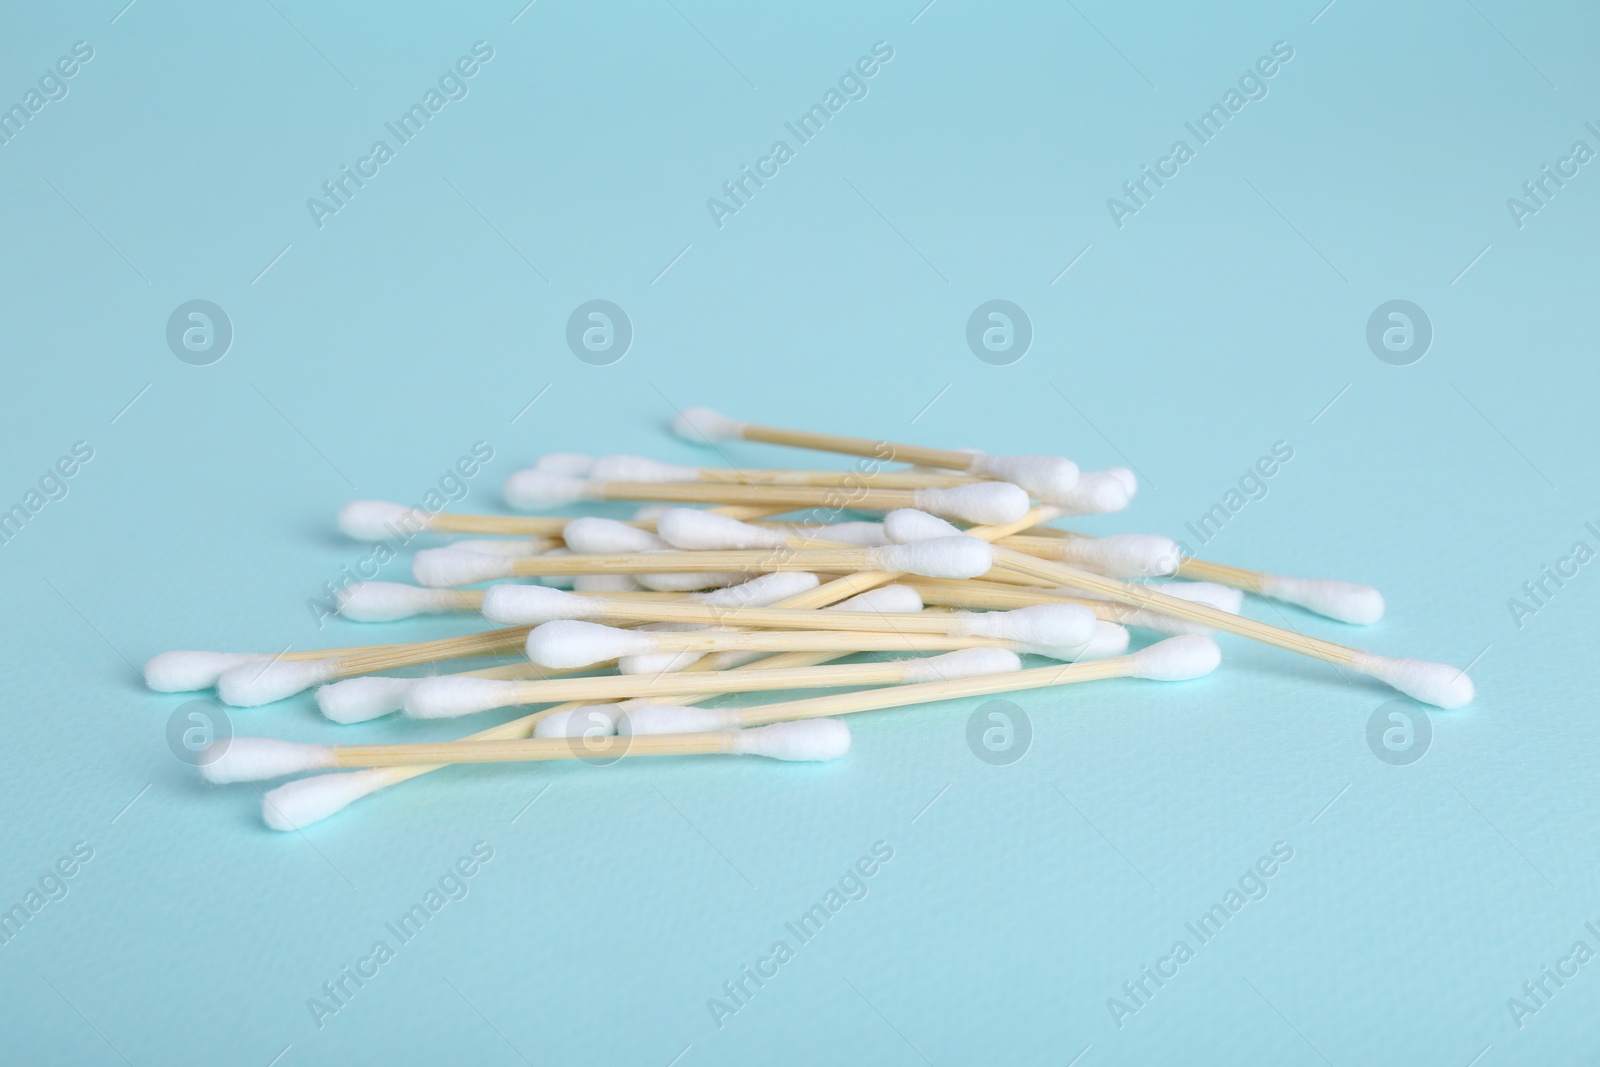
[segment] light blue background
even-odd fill
[[[0,102],[10,104],[79,39],[96,55],[0,154],[0,313],[6,331],[0,503],[9,507],[78,439],[96,456],[0,553],[6,626],[0,902],[9,905],[78,840],[95,858],[0,954],[0,1027],[14,1062],[302,1064],[365,1062],[894,1063],[1586,1063],[1600,1046],[1600,961],[1589,964],[1519,1030],[1505,1004],[1600,919],[1592,686],[1597,578],[1586,569],[1519,630],[1505,603],[1596,523],[1594,166],[1518,230],[1504,203],[1600,120],[1593,7],[1481,0],[1205,5],[806,4],[774,10],[687,0],[603,8],[566,1],[338,9],[292,0],[227,6],[118,0],[9,9],[0,38]],[[1132,511],[1084,526],[1179,535],[1279,440],[1295,457],[1204,551],[1225,562],[1372,582],[1388,594],[1389,618],[1365,631],[1256,603],[1254,615],[1376,650],[1474,664],[1478,702],[1433,718],[1432,749],[1406,768],[1375,759],[1365,727],[1387,690],[1232,638],[1224,671],[1178,688],[1128,682],[1021,696],[1036,736],[1021,763],[992,768],[967,750],[968,702],[859,717],[851,757],[827,767],[689,763],[454,770],[379,795],[300,835],[265,831],[253,788],[209,789],[168,751],[163,727],[185,697],[145,692],[136,666],[165,648],[323,648],[471,629],[470,620],[318,629],[305,602],[364,551],[332,533],[333,512],[352,496],[416,500],[477,440],[496,449],[462,509],[494,510],[502,477],[544,451],[641,452],[683,463],[706,455],[662,433],[674,407],[698,403],[774,424],[1136,466],[1145,482]],[[304,204],[479,39],[495,59],[322,230]],[[429,927],[319,1031],[305,1004],[479,840],[495,857]],[[1105,1005],[1278,840],[1295,850],[1270,887],[1120,1030]],[[704,204],[880,39],[895,58],[720,231]],[[1120,231],[1105,204],[1280,39],[1295,58]],[[880,839],[895,859],[722,1030],[705,1006]],[[234,716],[240,731],[302,739],[452,737],[463,725],[330,727],[306,697]],[[180,363],[163,340],[171,310],[199,297],[225,307],[237,331],[230,353],[209,368]],[[1363,338],[1373,308],[1395,297],[1420,303],[1437,331],[1426,359],[1405,368],[1379,362]],[[966,349],[966,316],[993,297],[1020,303],[1037,331],[1026,359],[995,368]],[[637,334],[621,363],[587,366],[563,342],[567,315],[593,297],[623,305]],[[744,444],[726,450],[739,464],[800,465],[815,457]]]

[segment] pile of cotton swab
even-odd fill
[[[804,763],[840,759],[851,747],[845,714],[1116,678],[1181,681],[1206,675],[1221,661],[1213,633],[1236,634],[1370,676],[1426,703],[1454,709],[1473,699],[1471,680],[1450,665],[1379,656],[1240,615],[1244,593],[1276,599],[1343,622],[1368,625],[1384,613],[1378,591],[1348,582],[1283,577],[1189,558],[1169,538],[1136,532],[1093,537],[1048,525],[1064,517],[1122,511],[1138,486],[1126,469],[1086,472],[1060,457],[986,455],[740,423],[702,408],[679,417],[673,431],[692,442],[743,440],[862,457],[853,471],[700,468],[629,456],[549,455],[506,481],[506,502],[526,512],[597,500],[650,502],[631,518],[448,514],[375,501],[354,501],[338,515],[341,532],[368,541],[422,533],[473,536],[414,554],[413,585],[371,580],[341,589],[338,611],[350,621],[375,623],[435,614],[479,613],[493,628],[429,641],[283,653],[167,652],[145,667],[148,686],[167,693],[213,687],[223,703],[256,707],[317,686],[316,702],[327,719],[348,725],[396,714],[418,719],[457,718],[508,708],[536,708],[456,741],[405,744],[315,745],[263,738],[229,737],[202,756],[201,771],[213,783],[255,781],[323,770],[265,793],[263,817],[274,829],[302,828],[381,788],[454,764],[578,759],[605,764],[624,757],[746,755]],[[763,702],[735,707],[699,707],[721,695],[756,693]],[[1130,626],[1163,638],[1130,652]],[[516,660],[456,671],[448,663],[510,657]],[[913,653],[888,660],[839,662],[859,653]],[[784,700],[778,694],[810,689],[822,694]],[[1048,662],[1025,669],[1023,655]]]

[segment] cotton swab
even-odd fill
[[[804,723],[782,723],[756,729],[633,738],[603,737],[588,739],[581,748],[567,739],[471,740],[435,743],[331,746],[236,736],[209,745],[200,766],[202,775],[215,785],[262,780],[316,769],[474,763],[551,761],[593,757],[715,755],[757,755],[776,760],[816,762],[839,759],[850,750],[849,728],[835,720],[819,719]]]
[[[1015,521],[1028,511],[1028,493],[1009,482],[977,482],[945,488],[911,489],[861,489],[796,486],[748,486],[708,483],[604,482],[575,479],[538,470],[524,470],[508,478],[503,491],[509,505],[524,510],[558,507],[587,500],[645,500],[742,506],[784,510],[822,508],[884,511],[912,507],[980,524],[995,524]]]
[[[1369,625],[1381,620],[1385,611],[1385,601],[1380,591],[1368,585],[1333,579],[1309,579],[1284,576],[1186,557],[1181,560],[1176,572],[1180,577],[1228,586],[1263,597],[1291,604],[1331,619],[1358,625]],[[1057,539],[1089,540],[1088,535],[1041,527],[1036,535]]]
[[[294,661],[283,659],[249,662],[223,672],[216,680],[217,695],[223,703],[240,707],[253,707],[283,699],[312,686],[334,680],[444,660],[507,654],[515,651],[526,639],[528,627],[515,627],[433,641],[393,646],[383,650],[361,654]]]
[[[1057,584],[1084,590],[1119,602],[1186,619],[1330,663],[1375,678],[1424,703],[1450,709],[1466,706],[1474,697],[1474,686],[1465,672],[1447,664],[1377,655],[1290,631],[1174,597],[1160,591],[1031,557],[1008,549],[996,549],[998,566]]]
[[[1089,608],[1102,620],[1126,626],[1134,626],[1166,634],[1214,633],[1214,628],[1100,598],[1089,597],[1076,590],[1061,588],[1025,587],[977,580],[957,581],[937,579],[914,579],[909,584],[928,604],[963,609],[1008,610],[1040,604],[1071,603]],[[1183,599],[1196,601],[1238,615],[1243,593],[1229,587],[1198,582],[1153,583],[1153,587]]]
[[[1010,673],[892,687],[742,708],[708,709],[667,705],[637,706],[626,711],[616,722],[620,733],[638,735],[660,734],[679,735],[697,730],[718,730],[807,719],[1105,679],[1127,677],[1164,681],[1190,680],[1211,673],[1221,661],[1220,649],[1210,639],[1196,634],[1170,638],[1132,654],[1090,662],[1031,669]]]
[[[360,500],[347,503],[337,514],[337,528],[352,540],[381,541],[397,537],[405,540],[419,532],[458,533],[544,539],[561,537],[566,526],[573,519],[558,517],[512,516],[433,512],[387,501]],[[770,507],[724,507],[716,510],[740,519],[762,518],[780,512]],[[648,521],[634,520],[642,529],[651,525]]]
[[[795,689],[898,685],[1020,670],[1022,662],[1014,652],[998,648],[973,648],[936,656],[871,663],[704,674],[628,675],[528,681],[497,680],[451,676],[421,679],[406,692],[403,710],[412,718],[441,719],[523,704],[612,700],[694,693],[715,694]]]
[[[992,548],[978,537],[958,536],[925,541],[912,545],[889,545],[869,548],[707,552],[669,552],[526,557],[497,557],[445,549],[417,552],[412,573],[422,586],[451,587],[515,577],[533,577],[556,574],[622,574],[732,572],[748,574],[778,571],[846,572],[857,571],[914,573],[930,577],[975,577],[986,572],[992,563]]]
[[[672,424],[675,435],[695,443],[739,439],[868,458],[884,462],[902,462],[919,466],[961,471],[1017,484],[1042,501],[1053,503],[1076,487],[1079,476],[1077,465],[1064,458],[1048,456],[992,456],[980,452],[937,449],[883,441],[777,428],[735,421],[708,408],[696,407],[684,410]]]
[[[1126,630],[1097,620],[1091,611],[1070,604],[1023,609],[1018,612],[981,613],[956,621],[950,632],[788,631],[775,630],[735,631],[651,632],[619,629],[588,622],[556,621],[537,627],[529,634],[527,652],[531,661],[547,667],[573,669],[627,656],[669,652],[757,651],[762,652],[813,651],[861,652],[878,651],[949,651],[978,647],[998,647],[1065,660],[1081,658],[1092,649],[1114,655],[1126,647]],[[995,616],[1025,613],[1038,613],[1025,620],[995,620]]]

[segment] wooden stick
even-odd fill
[[[828,651],[843,655],[852,652],[945,652],[977,647],[1018,648],[1018,642],[1006,639],[963,635],[924,630],[917,632],[819,630],[798,631],[756,630],[665,632],[650,633],[653,653],[744,651],[751,652]],[[949,629],[949,621],[935,617],[935,622],[944,622]]]
[[[621,501],[649,501],[756,506],[786,510],[814,507],[882,511],[919,507],[919,500],[916,489],[853,487],[819,487],[792,485],[748,485],[705,482],[611,482],[587,482],[587,494],[594,499]]]
[[[872,549],[860,548],[838,549],[779,549],[598,554],[533,557],[507,557],[511,577],[532,577],[556,575],[726,572],[745,573],[768,573],[776,571],[859,571],[869,566]]]
[[[599,598],[590,604],[583,620],[618,624],[659,622],[699,624],[751,629],[846,631],[854,632],[948,634],[955,632],[961,620],[945,616],[933,616],[911,613],[865,612],[826,612],[804,609],[719,607],[705,604],[677,602],[636,605]]]
[[[967,470],[975,458],[972,453],[932,448],[878,440],[779,428],[750,423],[740,423],[737,436],[745,440],[832,453],[865,457],[885,462],[899,462],[918,466],[960,471]]]
[[[559,537],[573,517],[512,516],[439,512],[435,513],[413,512],[422,524],[418,529],[440,532],[529,537]],[[769,517],[787,510],[756,506],[714,508],[719,513],[742,521]],[[654,521],[632,520],[628,524],[647,531],[655,531]]]
[[[1092,661],[1029,669],[998,675],[987,675],[955,680],[913,684],[749,707],[737,710],[738,721],[743,728],[799,719],[825,717],[1000,693],[1123,677],[1129,673],[1131,657],[1124,656]]]
[[[973,475],[920,470],[871,472],[806,470],[699,468],[697,481],[666,484],[700,484],[868,489],[892,489],[945,488],[987,480]]]
[[[333,746],[332,756],[335,767],[351,768],[504,762],[527,762],[578,759],[601,759],[628,756],[672,756],[721,754],[733,751],[738,731],[663,735],[585,737],[580,746],[569,738],[498,740],[467,740],[433,743]]]
[[[540,704],[561,701],[604,702],[645,697],[697,695],[703,698],[720,694],[794,689],[866,687],[903,684],[909,673],[928,662],[925,658],[845,665],[772,668],[750,671],[739,671],[603,676],[526,682],[519,686],[514,699],[507,704]]]

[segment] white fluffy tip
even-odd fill
[[[626,455],[612,455],[597,459],[586,477],[594,481],[607,482],[615,481],[626,482],[667,483],[693,482],[700,480],[700,468],[664,463],[645,457]]]
[[[956,632],[965,635],[988,637],[1009,641],[1022,650],[1063,660],[1077,659],[1096,637],[1099,623],[1091,609],[1073,604],[1031,606],[1014,610],[958,614]]]
[[[203,751],[199,768],[203,778],[215,784],[262,780],[306,771],[334,766],[333,749],[325,745],[298,743],[273,739],[236,736],[215,742]]]
[[[391,780],[384,769],[376,768],[350,772],[315,776],[289,782],[264,794],[262,806],[263,820],[269,828],[280,831],[290,831],[303,829],[336,813],[355,801],[387,786]]]
[[[1078,652],[1075,659],[1081,661],[1111,658],[1123,655],[1129,647],[1131,636],[1129,632],[1124,626],[1102,620],[1097,622],[1093,636]]]
[[[378,676],[362,676],[339,681],[320,687],[315,695],[319,708],[327,719],[337,723],[348,724],[367,721],[402,710],[406,691],[416,679]]]
[[[981,525],[1002,525],[1020,520],[1029,511],[1030,501],[1028,493],[1016,485],[1004,482],[980,482],[946,488],[926,488],[913,491],[913,504],[918,509]]]
[[[1238,589],[1209,582],[1196,582],[1178,581],[1151,583],[1151,587],[1172,596],[1211,607],[1237,615],[1242,609],[1243,593]]]
[[[736,439],[742,435],[743,424],[706,407],[692,407],[682,411],[674,421],[671,428],[674,435],[696,444]]]
[[[544,472],[579,478],[587,477],[596,461],[592,457],[582,454],[566,452],[558,452],[543,455],[534,463],[534,469]]]
[[[360,622],[383,622],[409,618],[417,615],[455,610],[460,606],[447,590],[384,581],[370,581],[351,584],[337,593],[338,612],[343,617]]]
[[[587,480],[535,469],[525,469],[513,473],[504,484],[503,495],[508,505],[521,510],[538,510],[562,506],[586,499],[590,485]]]
[[[268,657],[253,653],[230,653],[203,651],[171,651],[158,654],[149,660],[144,669],[144,677],[148,688],[160,692],[181,692],[208,688],[214,685],[223,673],[245,664],[266,660]]]
[[[428,527],[431,516],[425,511],[386,501],[362,500],[351,502],[340,509],[337,519],[337,528],[349,538],[366,541],[383,541],[398,536],[403,536]]]
[[[551,669],[574,669],[627,656],[643,655],[655,651],[655,642],[650,634],[586,622],[561,620],[549,622],[534,628],[529,634],[526,645],[527,656],[532,662]]]
[[[939,578],[976,578],[990,570],[993,564],[993,546],[975,537],[957,535],[868,549],[868,565],[877,570]]]
[[[671,508],[657,518],[657,531],[661,539],[676,548],[686,550],[747,550],[784,547],[787,543],[787,537],[780,531],[753,525],[716,513],[690,508]]]
[[[572,590],[581,593],[600,593],[598,594],[639,591],[644,588],[636,579],[634,575],[624,574],[582,574],[572,576]]]
[[[539,720],[535,726],[533,736],[538,739],[561,738],[584,738],[610,736],[617,733],[617,724],[623,710],[620,704],[594,704],[554,712]]]
[[[1151,645],[1130,656],[1130,676],[1157,681],[1180,681],[1194,679],[1211,673],[1221,663],[1221,651],[1215,641],[1205,636],[1189,634],[1169,638]]]
[[[1036,455],[1000,456],[977,454],[967,469],[970,473],[1018,485],[1035,498],[1046,503],[1059,504],[1067,499],[1079,481],[1079,470],[1076,464],[1062,457]]]
[[[759,608],[770,606],[812,590],[820,585],[819,577],[809,571],[770,572],[742,583],[703,593],[691,594],[689,600],[710,606]]]
[[[1329,618],[1353,624],[1368,625],[1379,621],[1385,613],[1385,600],[1377,589],[1365,585],[1336,580],[1306,579],[1267,575],[1260,583],[1261,595],[1296,605]]]
[[[740,572],[666,572],[635,575],[639,584],[649,590],[667,592],[691,592],[723,588],[742,583],[746,575]]]
[[[1181,561],[1181,552],[1176,542],[1164,536],[1140,534],[1119,534],[1093,538],[1067,538],[1062,543],[1062,554],[1065,559],[1107,576],[1125,579],[1169,576],[1176,572]]]
[[[890,584],[855,595],[830,606],[827,610],[865,613],[914,614],[924,610],[924,603],[919,593],[911,587],[897,584]]]
[[[962,650],[929,657],[903,661],[905,665],[904,684],[947,681],[963,678],[1013,672],[1021,669],[1022,661],[1016,653],[1005,648],[983,647]]]
[[[843,757],[850,750],[851,736],[848,727],[837,719],[819,718],[778,723],[739,731],[735,736],[732,751],[739,754],[757,755],[783,761],[828,761]]]
[[[486,619],[504,625],[535,625],[561,619],[582,619],[592,617],[600,605],[592,598],[541,586],[510,584],[498,584],[486,589],[480,611]]]
[[[453,548],[437,548],[418,551],[413,558],[412,573],[417,582],[423,586],[435,588],[450,588],[511,577],[515,569],[516,559]]]
[[[889,543],[904,544],[935,538],[962,535],[962,530],[947,521],[919,509],[900,509],[887,513],[883,525],[884,532]]]
[[[620,554],[656,551],[667,546],[660,537],[624,522],[600,517],[582,517],[567,523],[563,529],[562,537],[571,552],[583,554]]]
[[[238,707],[253,707],[284,699],[313,686],[330,681],[337,676],[339,665],[337,660],[322,659],[318,660],[281,660],[245,664],[225,672],[217,679],[216,692],[223,703]]]
[[[1093,514],[1119,512],[1129,506],[1137,488],[1137,478],[1126,468],[1113,468],[1100,471],[1082,472],[1075,487],[1053,503],[1065,508],[1070,514]]]
[[[783,527],[799,547],[805,547],[809,541],[823,541],[867,547],[879,546],[891,543],[885,532],[881,522],[859,521],[848,521],[821,525],[787,525]]]
[[[1456,709],[1469,704],[1475,697],[1475,685],[1464,671],[1450,665],[1428,661],[1363,654],[1354,665],[1357,669],[1388,684],[1399,691],[1421,702],[1446,709]]]
[[[413,718],[434,719],[453,718],[517,704],[520,698],[520,683],[515,681],[465,676],[441,676],[414,679],[404,693],[403,708],[406,715]]]

